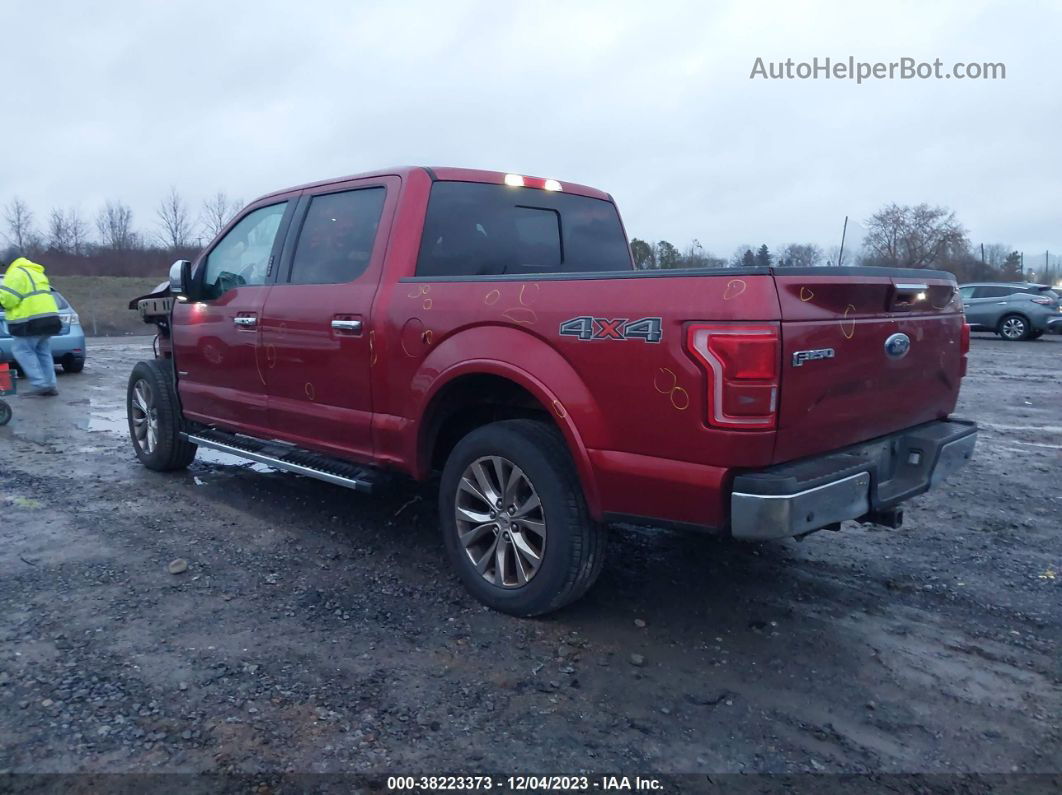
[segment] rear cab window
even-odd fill
[[[634,267],[617,209],[611,201],[555,191],[470,182],[438,181],[432,187],[416,269],[417,277],[475,277],[629,271]]]

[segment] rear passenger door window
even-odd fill
[[[361,189],[314,196],[311,200],[300,232],[292,261],[289,282],[293,284],[339,284],[352,281],[360,276],[368,266],[377,234],[386,192],[384,187],[371,187]]]
[[[983,286],[976,289],[974,298],[994,298],[1008,296],[1020,291],[1016,288],[1001,286]]]

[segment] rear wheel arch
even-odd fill
[[[427,398],[420,419],[416,453],[416,475],[424,478],[434,469],[442,469],[449,454],[460,440],[476,429],[495,422],[514,419],[535,420],[560,432],[572,459],[591,514],[600,519],[600,506],[588,452],[579,429],[560,398],[527,373],[500,362],[477,362],[458,366],[440,375]]]

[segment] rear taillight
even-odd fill
[[[704,370],[707,381],[707,423],[712,426],[731,429],[763,430],[776,427],[781,351],[779,328],[776,324],[695,324],[688,327],[687,348]]]
[[[1043,305],[1049,305],[1053,304],[1053,299],[1045,297],[1032,297],[1032,302]]]
[[[961,360],[960,361],[960,378],[965,376],[967,372],[967,355],[970,349],[970,337],[971,325],[963,322],[960,341]]]

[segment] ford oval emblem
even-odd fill
[[[903,333],[896,333],[889,336],[886,340],[884,344],[886,354],[891,358],[896,359],[901,359],[909,352],[911,345],[910,337]]]

